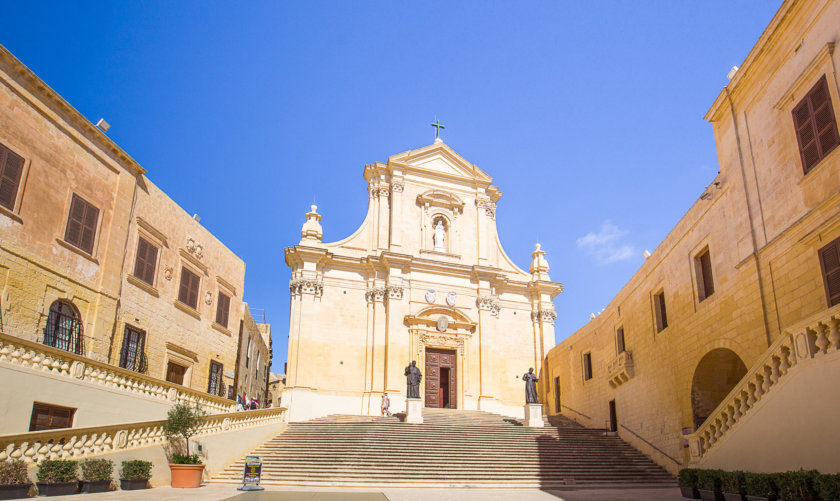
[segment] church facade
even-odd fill
[[[368,213],[362,225],[353,235],[333,243],[322,243],[321,216],[314,205],[307,215],[300,243],[285,250],[285,261],[292,271],[287,383],[282,399],[293,422],[336,413],[379,415],[381,393],[388,392],[393,413],[405,410],[405,367],[415,360],[423,375],[420,391],[425,406],[481,410],[522,418],[525,399],[522,375],[532,366],[539,375],[543,359],[555,343],[553,299],[564,287],[550,280],[544,253],[537,244],[529,272],[519,269],[502,249],[495,224],[496,204],[502,194],[486,173],[464,159],[439,139],[433,145],[391,156],[386,163],[368,164],[363,171],[369,192]]]

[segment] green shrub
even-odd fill
[[[819,474],[816,470],[807,471],[802,470],[778,474],[778,479],[779,493],[782,499],[786,501],[815,501],[818,499],[815,481]]]
[[[169,410],[166,421],[164,422],[163,429],[167,439],[171,441],[173,437],[181,437],[185,439],[187,456],[190,452],[189,443],[189,438],[196,435],[206,420],[206,413],[202,408],[185,403],[178,403]]]
[[[753,473],[747,473],[744,475],[745,489],[746,495],[770,498],[778,495],[777,474]]]
[[[138,460],[128,460],[122,462],[121,465],[120,478],[125,479],[150,479],[151,475],[152,463],[148,461]]]
[[[819,476],[816,480],[817,484],[816,486],[820,497],[823,501],[830,500],[840,500],[840,474],[825,474]]]
[[[685,468],[680,470],[678,474],[679,487],[693,488],[697,487],[698,478],[697,480],[698,470],[696,469],[689,468]]]
[[[25,462],[21,460],[13,460],[0,461],[0,485],[10,485],[31,483],[28,477],[27,470],[27,466]]]
[[[728,472],[724,471],[720,473],[722,490],[723,492],[737,494],[745,494],[745,473],[741,471]]]
[[[172,460],[173,464],[202,464],[201,460],[198,455],[188,455],[172,454]]]
[[[81,462],[80,465],[82,476],[82,480],[91,481],[98,481],[111,480],[113,471],[113,462],[105,459],[88,459]]]
[[[712,491],[721,491],[721,485],[720,470],[710,470],[702,469],[698,471],[697,478],[698,488],[700,489]]]
[[[77,469],[78,471],[78,462],[73,460],[44,460],[39,463],[37,475],[37,481],[47,483],[69,482],[78,480]]]

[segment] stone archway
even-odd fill
[[[695,370],[692,382],[691,395],[693,418],[695,429],[699,428],[707,418],[734,387],[747,374],[747,368],[739,356],[732,350],[725,348],[717,348],[708,352],[700,361]]]

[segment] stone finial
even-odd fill
[[[307,221],[303,224],[301,232],[301,243],[306,241],[313,242],[311,241],[321,242],[323,234],[322,228],[320,223],[321,215],[317,213],[317,205],[311,205],[311,211],[306,214]]]
[[[541,246],[538,242],[535,247],[535,251],[531,255],[533,260],[529,268],[533,280],[551,281],[548,274],[549,268],[548,262],[545,258],[545,251],[541,250]]]

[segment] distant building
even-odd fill
[[[286,384],[286,378],[285,374],[276,374],[271,371],[269,379],[268,401],[272,402],[272,406],[280,406],[282,402],[281,394]]]
[[[246,303],[245,311],[239,326],[237,359],[236,368],[235,394],[230,395],[234,400],[238,396],[246,395],[249,400],[253,398],[257,399],[262,407],[265,403],[268,392],[269,375],[272,353],[270,332],[271,333],[270,325],[265,322],[264,312],[258,311],[261,322],[257,323]]]

